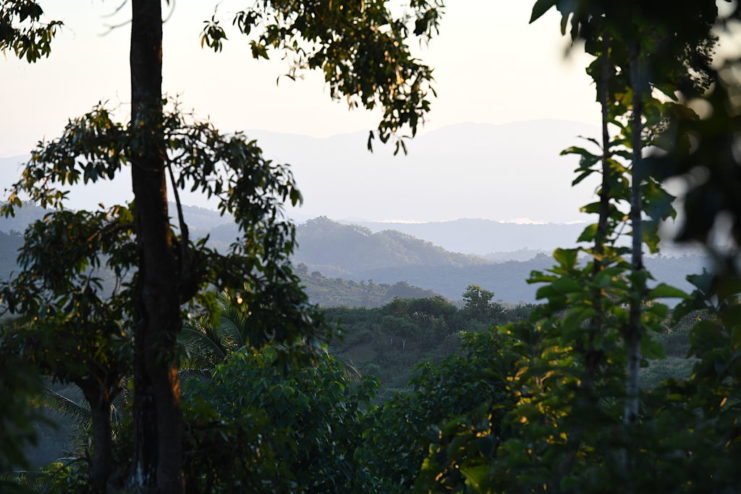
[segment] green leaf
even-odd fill
[[[670,285],[664,283],[660,283],[654,288],[650,292],[649,296],[652,298],[675,298],[688,299],[690,296],[683,291],[677,288]]]
[[[598,229],[598,225],[595,223],[587,226],[583,231],[577,240],[577,242],[589,242],[593,241],[596,236]]]
[[[489,465],[480,465],[473,467],[462,467],[460,470],[463,475],[466,479],[466,484],[473,488],[477,492],[482,492],[483,483],[486,479],[489,468]]]
[[[538,19],[542,16],[549,10],[556,5],[556,0],[537,0],[532,10],[531,17],[529,23],[532,23]]]
[[[577,249],[563,249],[559,248],[554,251],[553,258],[563,267],[569,269],[574,267],[576,263],[578,251]]]

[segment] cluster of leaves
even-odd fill
[[[372,0],[360,2],[353,0],[314,0],[309,2],[293,0],[265,0],[235,14],[233,23],[241,33],[249,38],[252,55],[256,58],[269,58],[269,50],[277,50],[290,57],[291,65],[287,76],[294,80],[303,70],[321,69],[333,99],[347,98],[350,107],[383,108],[383,116],[377,130],[379,139],[385,143],[393,135],[408,128],[414,136],[423,117],[430,109],[429,97],[435,93],[432,87],[432,69],[413,56],[408,45],[408,38],[413,34],[423,40],[429,40],[437,31],[442,9],[441,0],[414,0],[397,16],[388,0]],[[201,42],[219,52],[227,35],[218,19],[214,17],[204,25]],[[406,149],[404,140],[396,140],[396,152]],[[369,149],[375,134],[371,131],[368,142]]]
[[[136,261],[131,210],[123,207],[114,207],[109,210],[92,213],[85,211],[59,211],[50,213],[27,229],[18,259],[22,271],[10,281],[0,284],[4,310],[23,316],[12,323],[25,337],[27,355],[49,375],[63,381],[80,383],[85,380],[107,383],[108,387],[115,387],[128,368],[127,363],[130,358],[128,309],[130,271]],[[101,271],[104,267],[113,277],[104,288]]]
[[[42,22],[43,10],[35,0],[4,0],[0,6],[0,52],[12,51],[14,55],[21,59],[25,58],[28,62],[35,62],[43,57],[47,57],[51,51],[51,41],[63,22],[57,20]]]
[[[72,492],[83,494],[93,494],[89,482],[89,472],[85,462],[78,460],[56,461],[42,467],[37,471],[32,472],[28,471],[18,472],[12,476],[13,482],[11,492],[17,492],[21,494],[33,493],[54,494],[64,494]]]

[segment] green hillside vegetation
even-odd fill
[[[532,310],[532,306],[505,307],[493,301],[494,294],[477,286],[469,286],[462,296],[464,302],[461,309],[441,297],[408,299],[398,298],[382,307],[366,309],[362,308],[341,308],[325,309],[324,313],[329,321],[338,323],[344,337],[332,341],[330,348],[332,353],[364,375],[378,378],[381,385],[380,398],[386,397],[393,391],[408,390],[414,368],[424,362],[437,362],[459,351],[462,332],[482,332],[497,324],[525,320]]]
[[[372,308],[381,306],[390,302],[397,298],[431,298],[439,295],[432,291],[419,288],[402,281],[392,284],[380,284],[369,281],[354,281],[338,278],[328,278],[317,271],[309,272],[306,265],[301,264],[296,267],[296,271],[299,276],[311,303],[317,304],[323,307],[357,307]]]
[[[298,249],[294,256],[295,262],[304,263],[326,275],[337,276],[344,274],[355,274],[378,269],[391,269],[402,266],[417,266],[421,267],[448,266],[458,267],[483,265],[488,261],[474,256],[449,252],[433,244],[396,231],[389,230],[375,233],[366,228],[352,225],[345,225],[332,221],[325,217],[320,217],[308,221],[297,228]]]

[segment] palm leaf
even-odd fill
[[[242,348],[246,346],[248,342],[248,332],[247,319],[244,315],[239,306],[222,294],[219,298],[221,308],[221,312],[219,320],[218,331],[222,334],[224,338],[230,340],[238,348]]]
[[[185,324],[179,336],[179,340],[184,347],[186,351],[188,358],[196,362],[220,361],[225,358],[227,353],[218,337],[213,332],[203,328],[199,328],[189,324]]]
[[[87,405],[83,403],[79,403],[64,396],[48,388],[45,388],[42,399],[43,405],[75,421],[78,425],[83,426],[88,425],[92,419],[91,412]]]

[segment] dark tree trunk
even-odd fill
[[[134,208],[139,256],[135,310],[137,321],[135,331],[135,467],[133,483],[140,492],[178,493],[183,491],[182,452],[182,418],[179,406],[180,392],[175,356],[175,339],[180,329],[179,302],[177,274],[167,209],[167,193],[165,177],[165,153],[162,129],[162,16],[160,0],[132,0],[132,23],[130,61],[131,71],[132,124],[135,137],[132,147],[132,184],[135,200]]]
[[[110,418],[112,397],[109,392],[100,388],[97,383],[85,383],[79,384],[90,407],[91,413],[93,448],[91,463],[90,480],[93,492],[100,493],[106,492],[106,487],[113,468],[112,453],[112,431]]]

